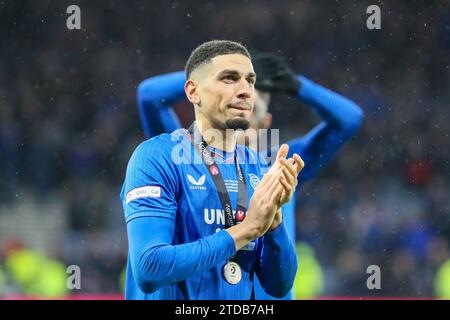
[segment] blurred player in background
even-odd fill
[[[323,120],[305,135],[286,142],[289,146],[289,157],[294,153],[299,154],[305,162],[305,167],[299,175],[299,183],[292,200],[283,207],[283,217],[286,223],[291,239],[295,242],[295,201],[300,186],[306,181],[315,177],[320,169],[334,156],[341,146],[353,136],[361,125],[363,114],[361,108],[352,101],[335,92],[325,88],[302,75],[296,75],[282,56],[271,53],[252,51],[252,62],[257,75],[255,108],[250,123],[252,129],[269,129],[272,123],[272,116],[268,111],[272,93],[291,95],[308,106]],[[172,105],[185,99],[184,85],[186,80],[184,71],[150,77],[142,82],[138,88],[138,109],[145,135],[149,138],[165,132],[171,132],[182,127]],[[255,277],[255,299],[274,299],[263,290],[258,280]],[[292,299],[292,291],[283,299]],[[254,149],[256,145],[249,145]],[[292,108],[298,106],[288,106]]]

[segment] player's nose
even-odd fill
[[[251,98],[254,93],[254,90],[252,86],[246,79],[242,78],[241,78],[238,84],[237,91],[237,97],[241,99],[247,99]]]

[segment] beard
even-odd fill
[[[248,120],[244,118],[237,118],[233,119],[229,119],[225,121],[225,123],[226,129],[239,130],[246,130],[249,128],[250,124],[249,120]]]
[[[224,121],[226,122],[223,122],[217,119],[213,118],[210,120],[214,128],[221,130],[231,129],[236,131],[237,130],[247,130],[250,126],[250,121],[242,117],[236,117],[238,118],[228,119]]]

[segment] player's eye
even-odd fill
[[[222,80],[223,80],[228,83],[229,83],[233,82],[237,80],[236,76],[231,75],[227,75],[223,77],[222,76]]]
[[[252,85],[254,85],[256,80],[254,79],[256,78],[248,78],[247,81]]]

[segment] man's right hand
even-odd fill
[[[238,250],[251,241],[263,235],[270,229],[276,228],[282,220],[282,216],[274,221],[275,216],[279,210],[282,204],[290,199],[297,183],[297,175],[304,166],[303,162],[299,156],[294,154],[298,158],[286,160],[289,149],[288,145],[283,144],[278,152],[277,159],[274,164],[270,169],[263,177],[261,181],[256,187],[250,202],[246,217],[242,223],[227,229],[235,241],[236,250]],[[295,167],[291,162],[291,160],[296,163]]]
[[[281,169],[267,174],[263,178],[256,188],[250,201],[249,207],[246,218],[242,223],[246,222],[254,238],[257,238],[265,234],[271,225],[277,210],[278,210],[278,203],[283,191],[283,189],[280,184],[280,179],[282,175]]]
[[[265,234],[271,225],[277,210],[278,210],[278,203],[284,189],[281,187],[280,178],[283,170],[279,169],[265,175],[255,189],[249,205],[246,218],[239,224],[225,230],[233,237],[236,247],[237,251],[249,242]]]

